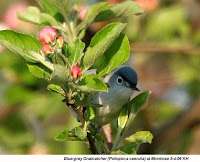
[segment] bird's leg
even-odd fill
[[[103,128],[101,129],[103,134],[104,134],[105,137],[107,142],[108,149],[111,150],[113,146],[112,138],[111,133],[111,126],[112,125],[108,124],[101,127]]]

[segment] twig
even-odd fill
[[[85,121],[84,117],[83,108],[81,107],[76,107],[75,104],[75,100],[72,99],[72,100],[67,101],[67,103],[68,107],[72,108],[76,113],[81,122],[84,128],[86,122]],[[98,151],[95,145],[95,143],[90,132],[87,132],[87,138],[89,142],[89,148],[93,154],[98,154]]]
[[[192,45],[186,45],[177,47],[173,47],[161,45],[156,44],[144,43],[131,43],[130,48],[131,46],[131,53],[139,52],[150,53],[161,53],[168,54],[172,53],[181,54],[196,55],[200,55],[200,47],[190,46]]]

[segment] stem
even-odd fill
[[[94,154],[98,154],[98,151],[96,147],[93,139],[91,134],[88,132],[87,133],[87,138],[89,142],[91,152]]]
[[[75,100],[73,99],[71,99],[67,101],[67,103],[68,107],[72,108],[76,113],[81,122],[84,128],[86,126],[86,122],[84,118],[83,107],[79,106],[81,107],[76,107],[75,104]],[[87,138],[89,142],[89,148],[93,154],[98,154],[98,151],[95,145],[95,142],[90,132],[87,132]]]
[[[71,69],[71,65],[68,60],[62,53],[58,52],[57,54],[58,54],[69,67],[69,69]]]

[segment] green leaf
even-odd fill
[[[93,5],[88,8],[83,22],[85,26],[84,27],[86,28],[92,23],[95,18],[99,13],[99,12],[103,10],[101,9],[108,5],[109,2],[101,2]]]
[[[138,153],[136,152],[138,148],[138,145],[136,144],[132,144],[130,145],[124,145],[122,146],[118,149],[116,149],[118,150],[113,152],[118,154],[119,152],[120,154],[120,152],[124,154],[135,155]]]
[[[69,73],[68,69],[65,67],[57,64],[55,65],[54,66],[54,70],[52,74],[51,75],[51,79],[50,77],[51,82],[57,84],[62,85],[62,84],[67,82],[68,81]]]
[[[151,132],[147,131],[140,131],[138,132],[137,132],[134,134],[130,136],[124,140],[124,145],[140,144],[143,143],[149,143],[151,144],[153,138],[153,134],[152,136]]]
[[[36,24],[40,24],[41,23],[40,20],[40,10],[36,7],[31,6],[25,9],[27,10],[23,13],[24,12],[17,12],[17,15],[19,19],[23,21],[32,23]]]
[[[85,56],[83,59],[84,66],[85,66],[87,70],[98,58],[104,54],[104,53],[112,44],[119,36],[121,32],[125,26],[127,24],[117,23],[112,23],[105,27],[96,34],[92,39],[88,49],[85,54]]]
[[[101,142],[103,142],[105,138],[104,137],[102,134],[98,133],[95,132],[94,138],[98,141]]]
[[[98,78],[98,76],[94,74],[89,74],[91,75],[88,75],[79,82],[79,85],[74,85],[75,87],[76,88],[84,92],[91,92],[89,93],[96,92],[108,92],[108,89],[106,85],[102,80]]]
[[[44,65],[38,64],[27,64],[28,67],[30,72],[36,77],[41,78],[45,78],[49,79],[50,77],[50,72],[51,74],[50,70],[43,66]]]
[[[44,11],[44,12],[53,16],[57,15],[58,14],[58,10],[52,5],[47,1],[49,0],[37,0],[37,1]]]
[[[72,134],[76,135],[79,139],[84,140],[86,137],[87,136],[87,132],[82,129],[84,128],[79,127],[77,127],[72,130]]]
[[[57,29],[62,30],[58,23],[54,17],[50,15],[45,13],[41,13],[40,16],[40,23],[48,23],[53,27]]]
[[[59,12],[58,11],[55,7],[46,0],[37,0],[39,4],[45,13],[46,13],[52,16],[58,21],[62,23],[64,22],[64,18],[62,14]]]
[[[48,0],[48,2],[52,4],[66,19],[67,17],[71,11],[72,11],[74,7],[73,8],[75,1],[73,0]]]
[[[65,94],[63,90],[60,86],[53,84],[49,84],[51,85],[48,85],[47,89],[50,91],[52,91],[60,94],[64,96],[65,96]]]
[[[143,12],[143,11],[136,2],[132,1],[125,1],[127,2],[120,3],[112,7],[106,8],[97,15],[95,19],[95,22],[105,21],[118,18],[121,17],[125,17],[131,15],[135,15],[142,14]]]
[[[72,65],[70,66],[76,65],[81,57],[83,51],[85,47],[85,44],[80,40],[78,39],[73,42],[69,44],[68,45],[68,50],[70,54],[68,57],[69,63]]]
[[[125,127],[123,131],[123,134],[125,134],[125,133],[129,128],[132,124],[135,117],[139,111],[147,101],[149,97],[149,96],[151,93],[151,91],[148,91],[144,92],[140,94],[134,98],[130,101],[129,102],[127,105],[127,109],[129,110],[129,117]]]
[[[32,56],[39,62],[43,64],[45,66],[52,71],[54,70],[53,64],[51,63],[45,55],[42,55],[36,52],[30,50],[26,50],[26,49],[23,51],[28,53]]]
[[[103,142],[99,141],[95,141],[95,145],[98,153],[101,154],[107,154],[107,151],[105,147]]]
[[[127,155],[127,153],[126,153],[121,150],[116,150],[118,151],[113,151],[112,150],[111,155]]]
[[[58,23],[54,17],[48,14],[44,13],[40,13],[40,11],[37,7],[33,7],[31,6],[26,9],[25,13],[21,12],[17,12],[17,15],[20,20],[27,22],[33,23],[35,24],[48,23],[53,27],[57,29],[60,29],[61,31],[61,28]]]
[[[118,118],[118,127],[121,129],[123,129],[125,126],[128,119],[128,109],[127,109],[124,107],[123,107]]]
[[[68,141],[69,138],[68,133],[69,135],[69,131],[66,131],[66,130],[62,132],[57,136],[53,138],[57,141]]]
[[[94,119],[95,115],[94,109],[92,107],[88,107],[85,111],[84,113],[84,117],[86,121],[88,121]]]
[[[0,44],[1,44],[9,49],[15,53],[17,53],[19,54],[27,60],[27,61],[35,63],[35,62],[39,62],[39,59],[33,55],[29,52],[30,50],[36,52],[36,53],[40,53],[40,51],[42,44],[41,42],[32,36],[30,35],[19,33],[9,30],[3,30],[1,31],[0,32]]]
[[[102,59],[102,61],[100,57],[101,62],[99,66],[98,68],[97,66],[97,74],[100,76],[104,76],[111,73],[112,71],[121,65],[128,60],[130,52],[130,48],[128,39],[126,35],[122,34],[114,41],[114,42],[104,54]]]
[[[49,26],[51,25],[47,22],[44,23],[42,23],[37,26],[37,30],[39,31],[43,29],[44,27]]]

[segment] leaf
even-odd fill
[[[118,150],[113,152],[116,153],[120,153],[125,154],[128,155],[126,154],[132,155],[136,155],[137,154],[136,150],[137,151],[138,146],[136,143],[135,145],[133,144],[131,145],[124,145],[122,146],[118,149],[116,149]]]
[[[101,2],[96,4],[95,4],[91,6],[88,8],[83,22],[84,24],[84,28],[86,28],[92,23],[95,18],[99,13],[102,9],[103,8],[108,5],[109,2]]]
[[[65,96],[65,94],[63,90],[60,86],[53,84],[49,84],[51,85],[48,85],[47,89],[50,91],[52,91],[60,94],[64,96]]]
[[[132,124],[133,121],[135,117],[139,111],[147,101],[149,97],[149,96],[151,93],[151,91],[147,91],[145,92],[144,92],[140,94],[134,98],[130,101],[129,102],[127,105],[127,109],[129,110],[129,117],[127,121],[126,125],[122,133],[125,134],[125,133],[129,128]]]
[[[98,133],[95,132],[94,137],[97,141],[102,142],[104,141],[104,136],[102,134]]]
[[[85,66],[87,70],[98,58],[104,54],[104,53],[112,44],[119,36],[121,32],[125,26],[125,24],[119,23],[112,23],[105,27],[96,34],[92,39],[88,49],[85,54],[85,56],[83,59],[84,66]]]
[[[69,14],[73,9],[73,8],[75,1],[73,0],[48,0],[48,2],[52,4],[66,19]]]
[[[40,13],[40,11],[37,7],[33,7],[31,6],[26,9],[25,13],[21,12],[17,12],[17,15],[19,19],[23,21],[32,23],[36,24],[40,25],[38,24],[44,23],[48,23],[53,27],[57,29],[60,29],[61,31],[61,28],[58,23],[54,17],[48,14],[44,13]]]
[[[58,11],[53,5],[48,2],[48,0],[37,0],[37,1],[44,11],[44,12],[53,16],[55,16],[58,12]]]
[[[111,155],[126,155],[128,154],[120,150],[116,150],[118,151],[113,151],[112,150]]]
[[[46,13],[52,16],[57,20],[58,20],[58,21],[63,23],[64,21],[64,19],[61,13],[59,12],[58,11],[55,7],[46,0],[37,0],[37,1],[45,13]]]
[[[69,135],[69,131],[66,131],[66,130],[62,132],[57,136],[53,138],[57,141],[67,141],[69,138],[68,133]]]
[[[39,31],[43,29],[44,27],[49,26],[51,25],[47,22],[43,22],[45,23],[42,23],[37,26],[37,30]]]
[[[108,89],[106,85],[102,80],[98,78],[98,76],[94,74],[89,74],[91,75],[88,75],[84,78],[82,79],[78,85],[74,85],[75,87],[76,88],[84,92],[91,92],[89,93],[96,92],[108,92]]]
[[[55,18],[50,15],[45,13],[41,13],[40,16],[40,23],[48,23],[53,27],[57,29],[62,30]]]
[[[78,127],[74,128],[71,132],[72,132],[72,134],[76,135],[79,139],[84,140],[86,138],[87,134],[87,132],[82,129],[84,128]]]
[[[19,19],[23,21],[32,23],[36,24],[40,24],[41,23],[40,18],[40,10],[36,7],[31,6],[25,9],[27,10],[23,13],[24,12],[17,12],[17,15]]]
[[[51,63],[45,55],[42,55],[36,52],[29,50],[25,50],[23,51],[28,53],[38,60],[38,62],[39,62],[45,66],[52,71],[54,70],[53,64]]]
[[[61,85],[66,82],[68,81],[69,73],[69,72],[66,67],[56,64],[55,66],[54,64],[54,70],[52,74],[51,75],[50,81],[53,83],[57,84],[61,84]]]
[[[71,65],[72,66],[77,64],[80,58],[85,47],[85,44],[80,40],[78,39],[73,42],[69,44],[68,45],[68,50],[70,54],[68,57],[68,59]]]
[[[84,117],[86,121],[88,121],[94,119],[95,115],[94,109],[92,107],[88,107],[85,111],[84,113]]]
[[[153,134],[152,136],[151,132],[147,131],[140,131],[138,132],[137,132],[134,134],[130,136],[124,140],[124,145],[138,144],[145,143],[149,143],[151,144],[153,138]]]
[[[118,18],[121,17],[125,17],[131,15],[135,15],[142,14],[143,12],[143,11],[136,2],[132,1],[125,1],[127,2],[120,3],[114,6],[108,8],[108,7],[106,8],[97,15],[94,21],[96,22],[105,21]]]
[[[97,74],[100,76],[104,76],[111,73],[112,71],[121,65],[128,60],[130,52],[130,48],[128,39],[126,35],[122,34],[114,41],[114,42],[104,54],[100,64],[97,68]]]
[[[35,63],[35,62],[39,62],[38,58],[37,58],[34,56],[29,52],[30,50],[35,52],[40,53],[40,51],[42,44],[41,42],[32,36],[30,35],[19,33],[9,30],[3,30],[1,31],[0,32],[0,44],[1,44],[9,49],[15,53],[17,53],[19,54],[27,60],[27,61]]]
[[[123,129],[125,126],[128,119],[128,109],[127,109],[124,107],[123,107],[118,118],[118,127],[121,129]]]
[[[51,74],[50,70],[43,66],[44,65],[38,64],[27,64],[28,67],[30,72],[36,77],[41,78],[50,78],[50,72]]]

